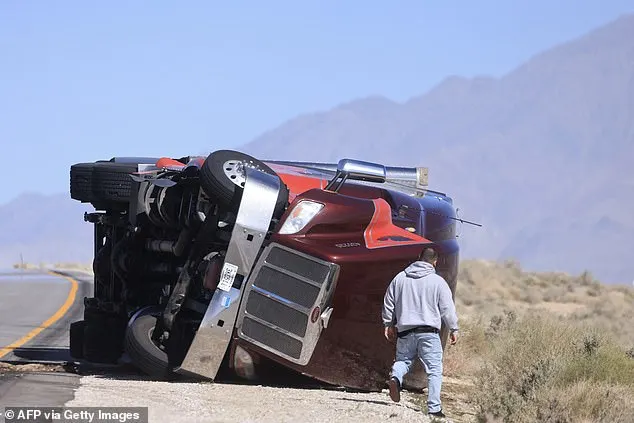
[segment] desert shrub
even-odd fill
[[[568,384],[580,381],[588,381],[600,383],[627,385],[634,388],[634,361],[628,356],[628,352],[595,333],[586,335],[577,347],[577,352],[567,364],[559,379],[559,384]]]
[[[522,290],[518,287],[513,286],[508,288],[508,298],[514,301],[522,301],[523,295],[524,295]]]
[[[615,287],[615,291],[623,294],[624,301],[631,303],[634,299],[634,287],[630,286],[627,286],[619,285]]]
[[[480,366],[480,359],[490,347],[485,331],[485,327],[480,319],[475,320],[468,320],[461,322],[459,341],[455,346],[448,346],[444,359],[445,363],[444,368],[444,372],[447,376],[458,377],[468,376],[474,373]]]
[[[547,423],[575,423],[579,422],[618,423],[626,423],[632,421],[634,391],[629,387],[603,383],[599,384],[586,381],[581,381],[559,388],[548,388],[542,395],[542,406],[536,410],[535,421]]]
[[[553,286],[549,288],[544,291],[543,296],[543,300],[547,302],[551,302],[562,301],[565,295],[568,291],[566,287]]]
[[[587,299],[583,292],[579,292],[579,291],[572,289],[574,290],[570,291],[566,294],[564,296],[561,301],[563,302],[577,304],[583,304],[585,303]]]
[[[464,268],[461,268],[459,274],[459,278],[461,286],[466,284],[467,286],[470,285],[475,285],[475,278],[471,269],[462,267]]]
[[[466,306],[470,306],[474,304],[474,300],[473,297],[461,297],[461,302]]]
[[[583,272],[576,278],[576,282],[580,285],[584,286],[588,286],[592,285],[595,281],[594,277],[593,277],[592,273],[587,270]]]
[[[493,337],[504,331],[508,331],[513,325],[517,319],[517,315],[515,311],[511,310],[505,310],[502,315],[494,315],[490,320],[489,326],[485,333],[489,337]]]
[[[586,294],[591,297],[596,297],[600,296],[603,292],[603,288],[599,282],[593,282],[588,285],[587,289]]]
[[[505,259],[502,264],[505,268],[513,271],[514,272],[521,273],[522,269],[519,260],[511,258],[507,259]]]
[[[530,291],[524,293],[521,298],[522,301],[528,304],[533,305],[537,304],[541,302],[542,302],[542,293],[537,291],[532,290],[528,290]]]
[[[621,422],[627,416],[634,416],[634,361],[621,349],[597,332],[547,315],[527,315],[519,320],[507,312],[507,316],[494,317],[488,332],[491,336],[490,348],[482,359],[482,365],[475,375],[475,383],[478,388],[472,396],[478,411],[479,422],[552,422],[562,423],[582,421],[604,421]]]

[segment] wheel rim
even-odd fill
[[[148,328],[148,336],[150,340],[150,343],[159,351],[164,354],[166,354],[166,352],[158,345],[154,342],[153,338],[154,328],[150,328],[149,330]]]
[[[226,177],[235,185],[243,188],[245,184],[246,180],[246,176],[245,167],[247,167],[258,170],[263,171],[263,169],[252,161],[228,160],[223,165],[223,171]]]

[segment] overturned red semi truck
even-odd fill
[[[383,297],[390,280],[415,259],[426,245],[436,248],[440,255],[437,268],[455,294],[459,256],[456,234],[456,211],[450,196],[427,188],[427,168],[394,167],[348,159],[333,163],[263,161],[237,151],[217,150],[206,157],[190,156],[171,158],[115,157],[109,160],[74,164],[70,170],[70,191],[72,199],[93,205],[95,212],[85,214],[85,220],[94,224],[94,294],[84,299],[84,318],[70,326],[70,347],[73,358],[100,363],[116,363],[125,353],[140,370],[161,380],[183,376],[214,380],[222,369],[252,380],[268,365],[280,366],[326,383],[363,390],[383,390],[394,355],[395,345],[384,340],[381,316]],[[426,381],[419,368],[405,379],[410,388],[423,387]],[[444,345],[448,334],[444,327],[441,333]]]

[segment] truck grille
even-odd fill
[[[317,306],[320,315],[332,290],[338,274],[338,266],[277,244],[272,244],[267,247],[256,265],[245,289],[245,294],[239,317],[239,336],[244,339],[294,362],[304,364],[308,362],[321,332],[321,319],[311,322],[310,315]]]

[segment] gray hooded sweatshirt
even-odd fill
[[[458,320],[450,288],[444,279],[436,273],[432,264],[422,261],[417,261],[408,266],[405,270],[399,273],[391,282],[385,294],[382,315],[384,326],[396,326],[398,332],[418,326],[426,325],[441,329],[441,320],[451,330],[458,330]]]

